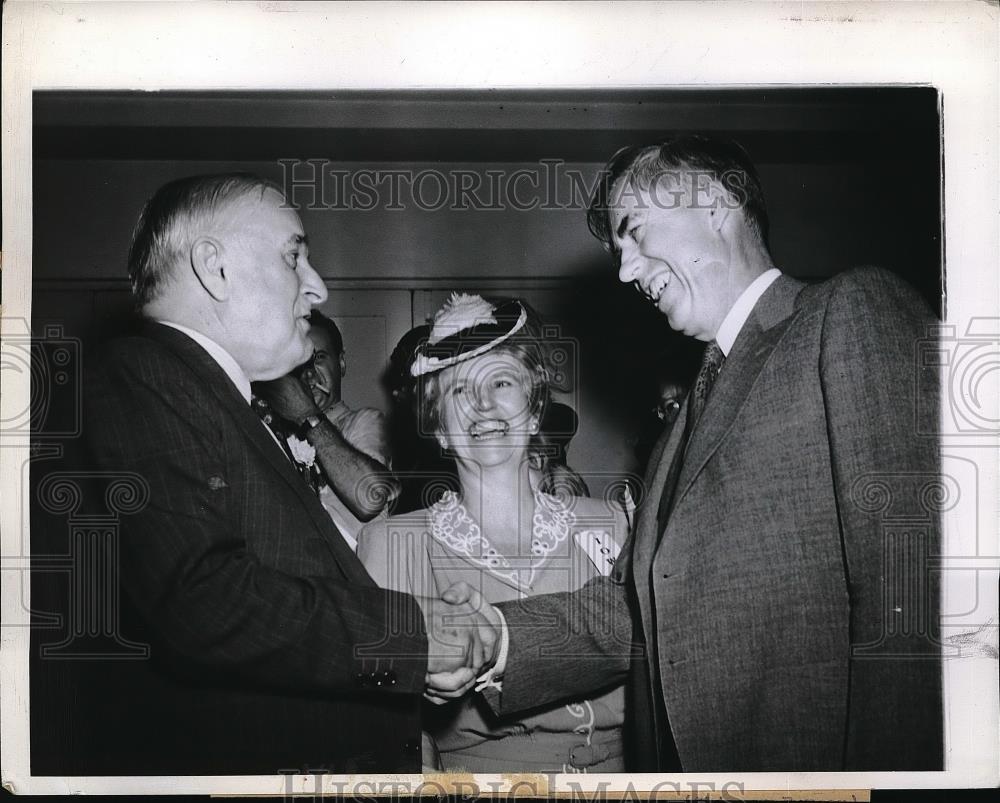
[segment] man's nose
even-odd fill
[[[328,297],[328,293],[324,282],[309,262],[305,260],[305,264],[300,264],[300,269],[301,283],[300,288],[302,293],[309,301],[311,306],[315,307],[324,303]]]
[[[642,265],[642,261],[637,249],[626,244],[622,249],[619,256],[620,262],[618,275],[619,279],[622,283],[628,284],[636,280]]]

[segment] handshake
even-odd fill
[[[419,599],[424,618],[428,642],[428,664],[425,697],[437,705],[462,697],[473,686],[480,675],[493,667],[499,657],[502,635],[502,617],[496,608],[485,601],[479,592],[464,582],[458,582],[448,588],[440,599],[424,598]]]

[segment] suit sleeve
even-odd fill
[[[565,700],[582,698],[625,681],[632,655],[640,648],[632,643],[633,629],[628,590],[627,564],[632,541],[626,541],[611,576],[598,576],[576,591],[544,595],[498,605],[508,623],[509,647],[501,692],[487,691],[484,695],[498,714],[504,715]],[[616,541],[628,532],[623,513],[614,510],[613,517]]]
[[[940,521],[932,501],[941,478],[938,445],[938,380],[934,367],[921,365],[918,357],[920,341],[929,337],[930,315],[914,292],[889,273],[870,269],[844,274],[831,295],[824,321],[820,366],[851,615],[850,690],[845,764],[853,769],[929,769],[942,766],[941,670],[937,631],[939,606],[937,577],[929,563],[940,554]]]
[[[420,609],[413,597],[329,576],[296,576],[263,564],[249,547],[246,516],[232,509],[238,497],[219,491],[226,481],[227,452],[241,447],[223,438],[234,429],[222,419],[228,415],[176,358],[155,349],[132,351],[119,345],[96,372],[87,392],[87,434],[98,465],[108,471],[133,471],[148,483],[149,503],[121,524],[122,583],[130,598],[173,659],[233,678],[300,692],[358,692],[363,673],[386,672],[395,679],[385,690],[410,693],[422,690],[426,663],[426,638]],[[266,524],[278,528],[300,519],[277,510]],[[281,532],[282,542],[297,546],[311,533]]]

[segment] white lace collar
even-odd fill
[[[539,492],[534,493],[535,505],[532,520],[531,558],[508,558],[497,551],[482,534],[480,527],[471,516],[454,491],[448,491],[429,510],[431,534],[435,540],[471,563],[486,570],[503,582],[523,592],[530,591],[537,571],[545,564],[549,556],[566,539],[575,521],[574,513],[557,497]]]

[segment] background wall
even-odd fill
[[[934,306],[941,302],[938,106],[936,92],[926,89],[900,89],[519,93],[190,94],[38,93],[35,98],[33,324],[56,323],[90,349],[97,340],[126,328],[129,306],[124,267],[130,233],[143,202],[162,182],[193,173],[248,169],[279,182],[298,205],[311,241],[311,259],[331,290],[325,309],[342,326],[350,360],[344,398],[351,404],[389,408],[379,379],[397,339],[435,310],[451,289],[526,296],[566,337],[579,370],[571,376],[565,398],[580,414],[580,430],[570,449],[571,464],[596,479],[637,470],[630,443],[638,418],[653,406],[651,376],[662,361],[688,365],[691,351],[633,291],[618,284],[612,265],[584,225],[585,192],[608,156],[624,144],[656,141],[673,132],[704,131],[738,138],[759,166],[769,205],[774,257],[786,273],[813,280],[857,264],[874,263],[891,268],[916,284]],[[475,209],[429,176],[419,186],[402,179],[398,197],[371,179],[348,199],[344,189],[363,172],[465,176],[491,208]]]

